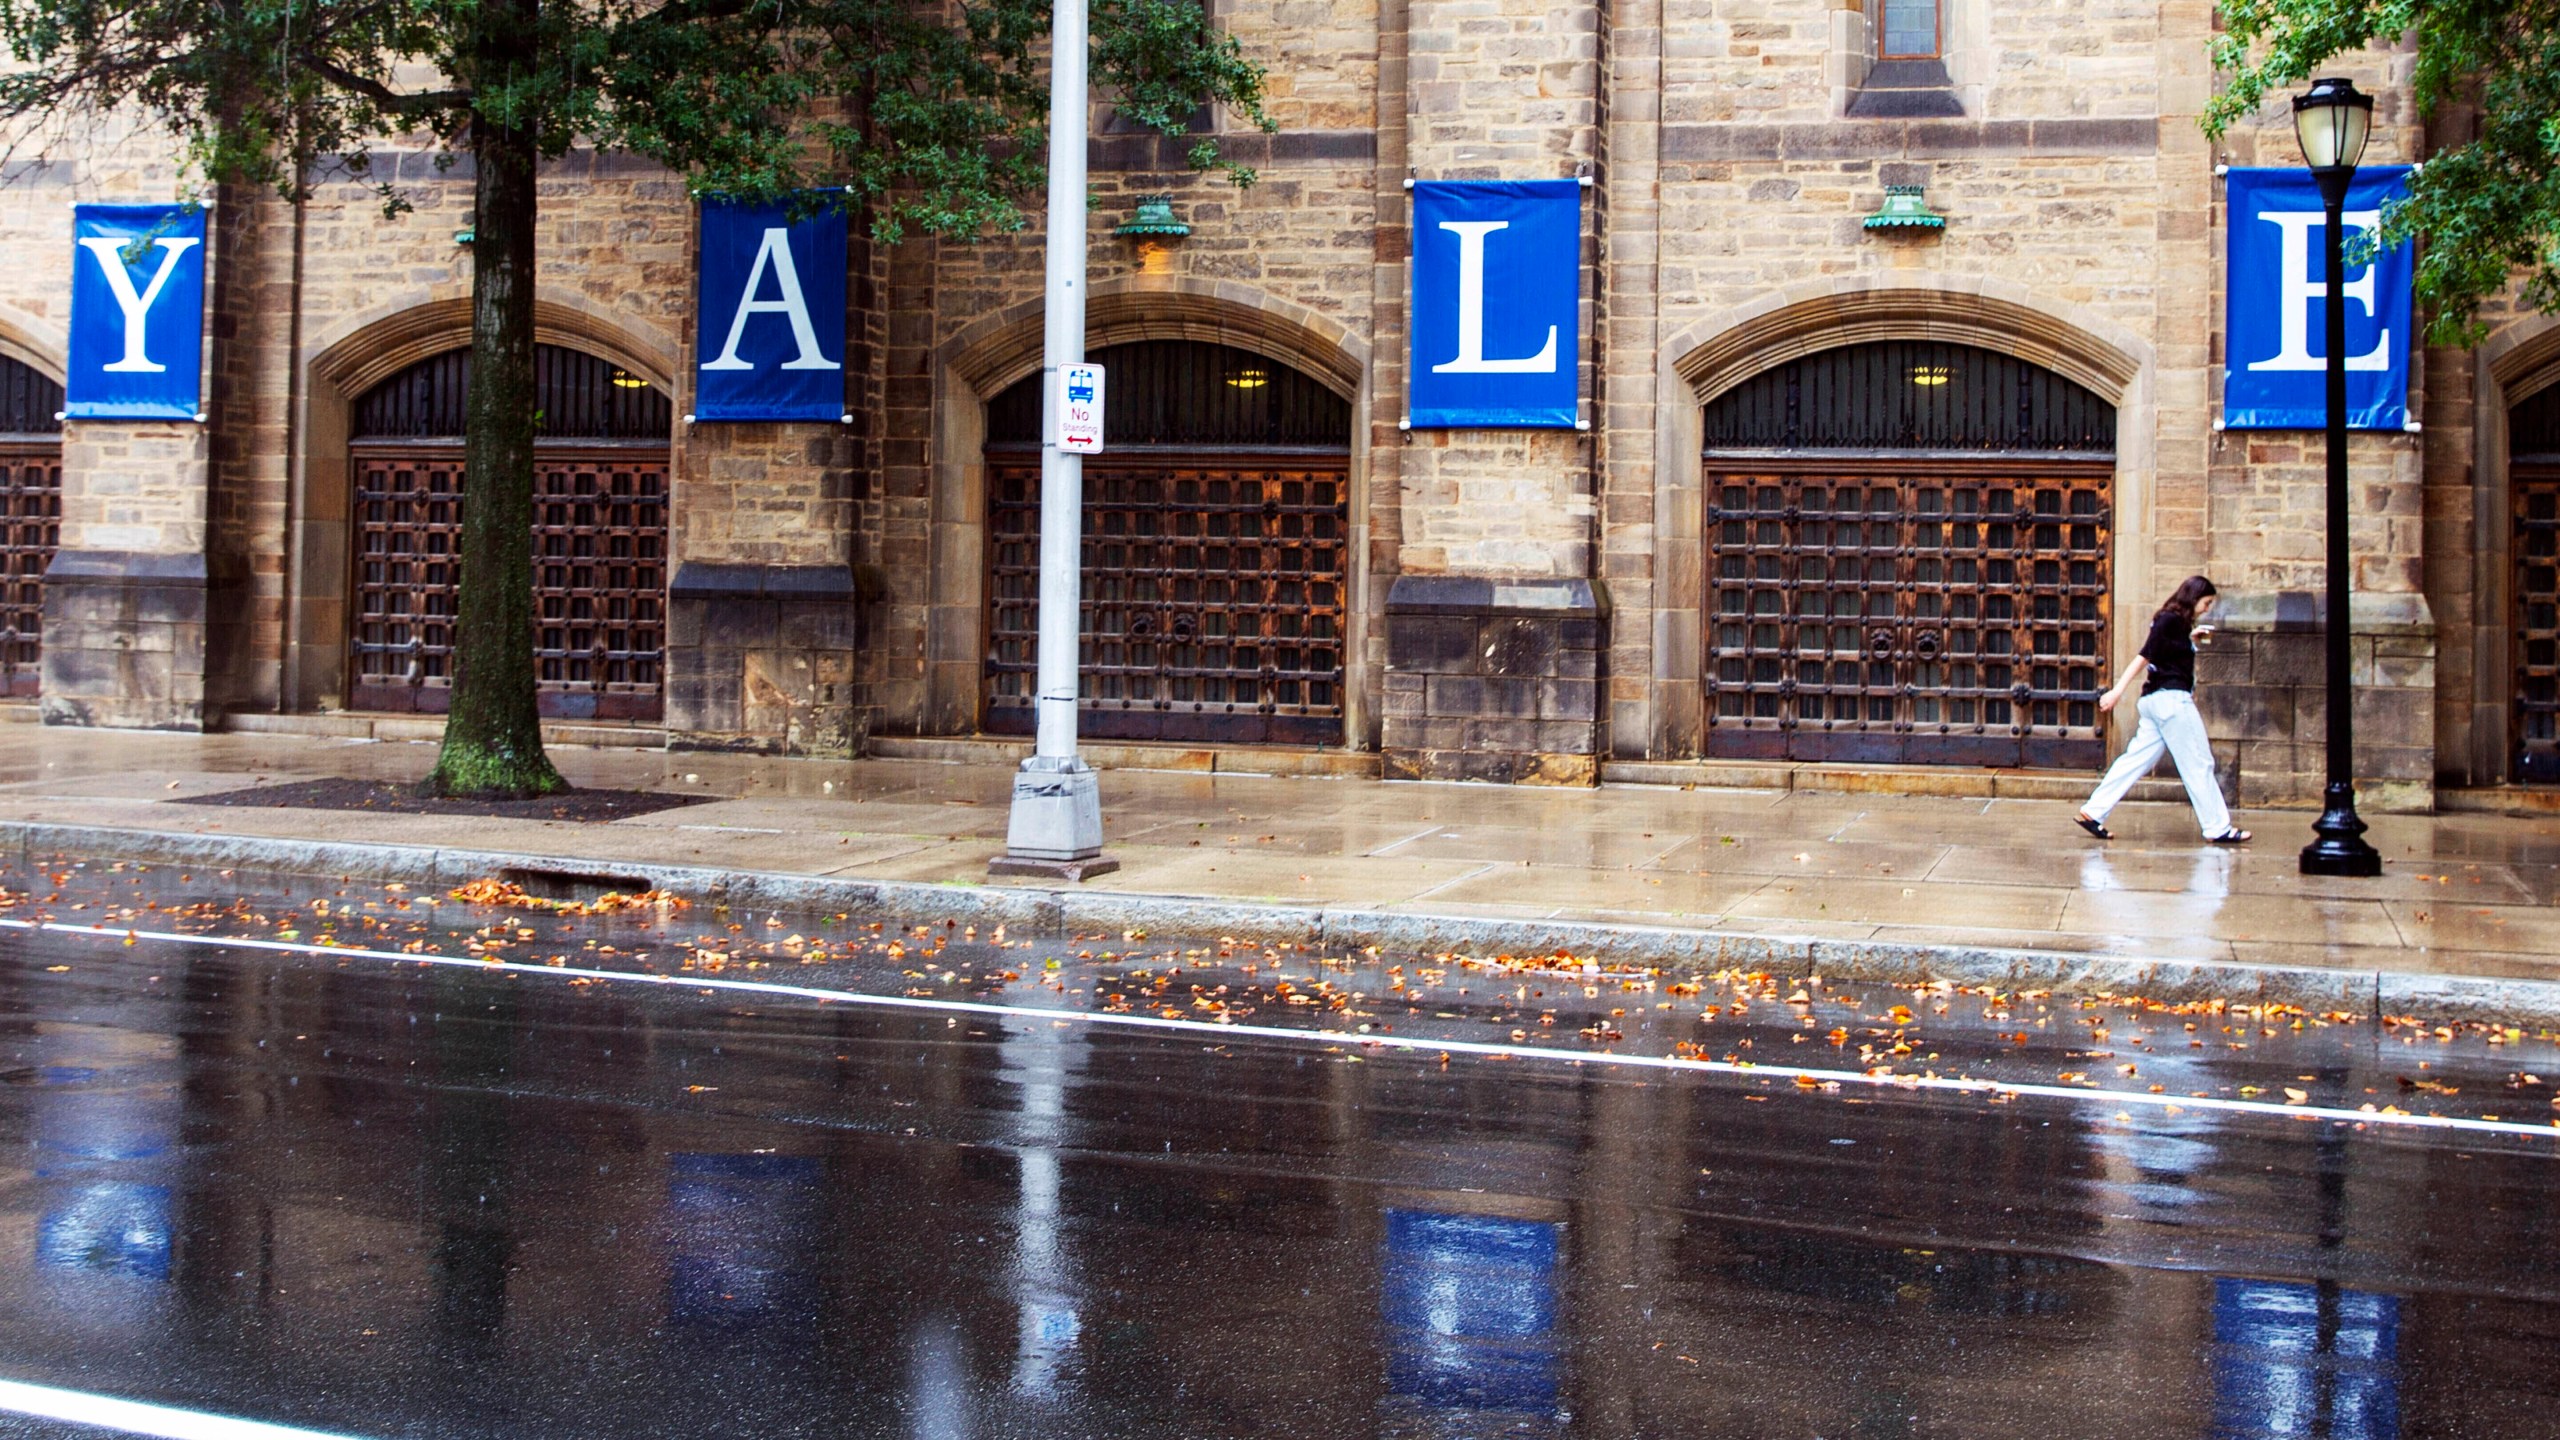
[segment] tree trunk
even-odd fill
[[[472,362],[468,394],[451,703],[440,755],[426,785],[432,795],[528,798],[568,788],[545,754],[540,732],[533,641],[531,536],[536,418],[534,301],[536,204],[534,135],[476,116],[470,129],[476,166]],[[499,0],[481,5],[485,56],[502,66],[504,57],[487,54],[533,32],[533,0]]]

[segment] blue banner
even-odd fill
[[[1413,187],[1413,292],[1408,418],[1414,428],[1575,428],[1579,417],[1579,375],[1581,186],[1575,180],[1525,182],[1416,182]]]
[[[2314,177],[2299,167],[2230,169],[2226,174],[2229,223],[2224,425],[2236,429],[2317,429],[2326,427],[2325,376],[2326,228],[2324,207]],[[2378,229],[2385,204],[2406,197],[2409,166],[2360,169],[2346,199],[2344,217],[2351,259],[2343,277],[2347,364],[2347,425],[2353,429],[2398,430],[2406,428],[2410,347],[2413,340],[2413,244],[2403,241],[2360,266],[2351,257],[2360,232]]]
[[[692,414],[699,421],[837,421],[844,415],[848,220],[839,197],[828,197],[816,211],[794,218],[789,200],[754,205],[706,198],[700,206],[700,257],[697,298],[697,372]]]
[[[200,412],[205,278],[204,210],[192,206],[80,204],[74,208],[74,262],[65,414],[72,418],[195,419]]]

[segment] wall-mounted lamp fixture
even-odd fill
[[[1887,185],[1885,189],[1885,200],[1882,208],[1863,219],[1863,228],[1872,231],[1934,232],[1943,230],[1947,222],[1945,217],[1932,210],[1924,198],[1924,187],[1913,185]]]
[[[1174,213],[1171,194],[1152,194],[1139,197],[1137,209],[1130,219],[1115,227],[1114,234],[1134,241],[1142,273],[1163,273],[1170,269],[1171,247],[1190,235],[1190,227]]]

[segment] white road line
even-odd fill
[[[1433,1039],[1384,1033],[1365,1034],[864,992],[763,981],[611,970],[292,942],[1,918],[0,929],[333,957],[796,998],[878,1008],[1076,1023],[1214,1036],[1522,1059],[1859,1086],[1874,1088],[2036,1097],[2173,1111],[2196,1111],[2349,1122],[2360,1125],[2560,1138],[2560,1120],[2541,1125],[2513,1121],[2372,1111],[2230,1098],[2184,1096],[1945,1076],[1873,1075],[1857,1070],[1569,1050],[1539,1046]]]
[[[0,1410],[9,1412],[170,1440],[353,1440],[344,1436],[81,1392],[0,1379]]]

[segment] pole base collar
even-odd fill
[[[1010,876],[1044,878],[1079,883],[1093,877],[1117,871],[1122,867],[1117,859],[1099,855],[1081,860],[1056,860],[1007,854],[999,856],[990,861],[987,872],[992,876]]]

